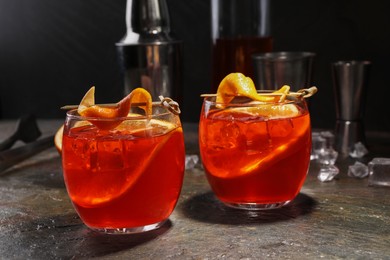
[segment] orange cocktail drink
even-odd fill
[[[254,101],[247,97],[237,97],[229,103],[217,102],[215,97],[205,97],[200,118],[199,133],[199,143],[202,160],[207,178],[216,196],[224,203],[229,206],[246,209],[259,209],[276,208],[284,205],[293,200],[300,191],[306,177],[310,160],[311,140],[311,131],[309,114],[305,100],[302,98],[286,95],[281,102],[280,93],[266,93],[267,100]]]
[[[167,220],[174,209],[180,193],[183,179],[185,154],[182,129],[178,115],[174,115],[164,107],[154,106],[150,116],[142,115],[132,111],[125,117],[112,118],[86,117],[80,116],[76,110],[68,111],[64,129],[62,147],[62,154],[64,177],[68,193],[75,208],[80,217],[86,225],[93,229],[110,233],[129,233],[140,232],[158,228]]]

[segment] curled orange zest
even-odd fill
[[[254,84],[251,78],[245,76],[241,73],[230,73],[223,79],[219,85],[217,92],[216,103],[230,103],[235,97],[240,96],[247,97],[257,101],[273,101],[273,97],[263,96],[258,94]]]
[[[125,97],[120,101],[113,106],[103,106],[95,105],[94,96],[94,87],[92,87],[85,95],[80,104],[78,108],[78,112],[81,116],[86,117],[92,117],[102,119],[112,119],[125,117],[129,114],[130,108],[132,103],[140,103],[140,107],[145,110],[145,113],[148,117],[152,112],[152,102],[151,95],[145,89],[139,88],[134,89],[130,94]],[[114,128],[121,123],[121,120],[91,120],[91,124],[92,123],[101,129],[109,130]]]

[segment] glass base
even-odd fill
[[[148,225],[135,227],[123,228],[104,228],[88,227],[91,229],[98,232],[109,234],[134,234],[146,232],[154,230],[159,228],[165,224],[166,220],[163,220],[163,221],[156,223]]]
[[[236,203],[222,202],[227,206],[233,208],[245,210],[251,210],[256,211],[274,209],[279,208],[286,205],[291,201],[289,199],[288,201],[272,203],[268,203],[264,204],[260,203]]]

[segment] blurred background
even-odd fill
[[[123,80],[120,73],[115,45],[126,33],[125,16],[126,0],[0,0],[0,120],[17,118],[23,114],[32,113],[39,118],[64,118],[65,112],[60,110],[61,106],[68,104],[78,104],[86,91],[92,86],[96,86],[96,102],[116,102],[123,97]],[[333,128],[335,123],[335,107],[330,63],[339,60],[368,60],[372,62],[368,89],[365,118],[366,131],[390,131],[389,101],[390,91],[388,71],[390,67],[387,62],[390,58],[390,20],[386,1],[344,0],[321,1],[317,0],[271,0],[271,34],[274,39],[274,51],[310,51],[316,53],[313,70],[312,82],[320,91],[310,100],[313,128]],[[184,42],[182,86],[184,94],[182,105],[182,122],[198,122],[201,104],[200,94],[211,92],[211,43],[210,20],[210,0],[167,0],[170,13],[173,34]]]

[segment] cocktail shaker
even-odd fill
[[[336,109],[335,143],[337,152],[344,157],[348,155],[354,145],[359,142],[365,144],[364,115],[366,98],[367,86],[369,78],[369,70],[372,64],[368,61],[339,61],[332,64],[332,70],[334,93]]]
[[[126,13],[126,18],[127,32],[124,38],[116,44],[120,64],[124,79],[124,91],[126,95],[135,88],[140,87],[147,89],[152,95],[153,100],[158,100],[159,95],[172,98],[176,101],[180,103],[182,98],[181,79],[182,71],[182,42],[172,37],[170,31],[170,24],[168,8],[166,0],[127,0]]]

